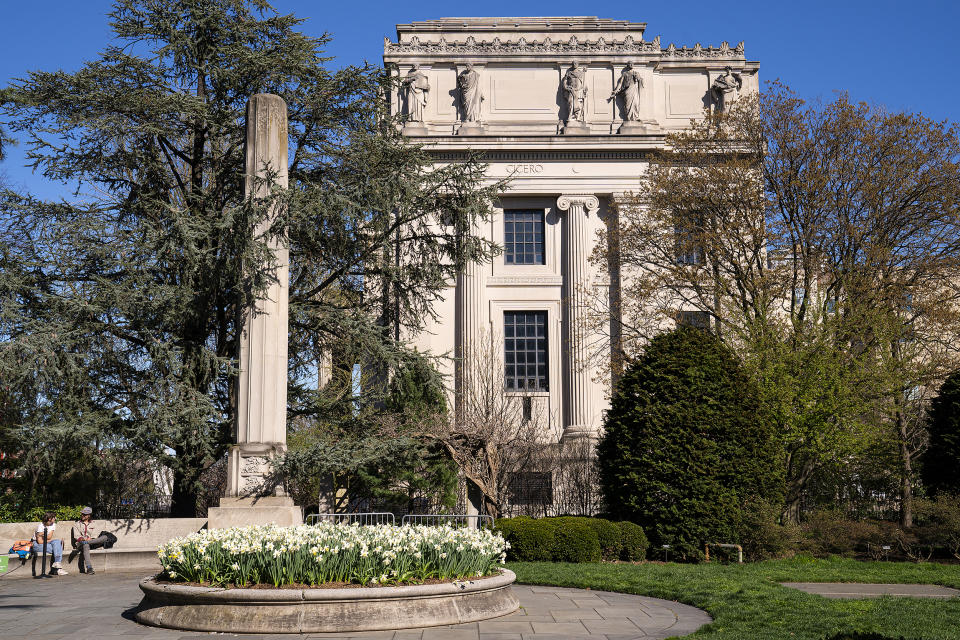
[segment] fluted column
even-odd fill
[[[563,337],[565,400],[564,439],[587,436],[592,437],[598,433],[598,425],[594,424],[595,409],[591,389],[592,384],[588,359],[586,332],[586,304],[582,287],[587,286],[590,274],[589,256],[591,243],[587,219],[588,214],[596,212],[599,208],[599,198],[590,194],[564,194],[557,199],[557,208],[565,213],[563,223],[564,244],[563,259],[564,302],[563,307]]]

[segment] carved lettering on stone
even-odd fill
[[[268,457],[258,456],[241,457],[240,473],[245,475],[248,474],[260,474],[268,468],[269,464]]]

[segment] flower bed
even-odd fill
[[[233,585],[242,587],[262,583],[278,586],[296,584],[352,583],[366,585],[390,585],[421,582],[432,579],[446,580],[487,576],[498,571],[508,545],[499,534],[484,530],[445,527],[380,525],[368,526],[323,523],[313,526],[279,527],[274,525],[208,530],[173,540],[161,546],[158,553],[163,570],[161,577],[171,580],[223,586]]]

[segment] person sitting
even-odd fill
[[[38,525],[35,535],[32,549],[35,554],[39,555],[44,552],[51,554],[53,561],[51,568],[50,575],[68,575],[67,571],[61,567],[63,548],[63,540],[53,538],[56,527],[56,515],[52,512],[48,511],[44,513],[42,521]],[[46,546],[43,545],[46,538]]]
[[[78,549],[83,555],[83,562],[81,566],[81,572],[90,575],[95,574],[91,559],[90,549],[102,547],[111,540],[107,535],[97,536],[97,526],[92,517],[92,508],[88,506],[82,509],[80,519],[73,524],[71,534],[74,549]]]

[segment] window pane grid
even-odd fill
[[[505,356],[505,385],[507,390],[522,391],[548,391],[547,335],[545,311],[505,311],[504,316]]]
[[[506,209],[504,213],[504,256],[505,264],[545,264],[544,239],[544,211],[538,210]]]

